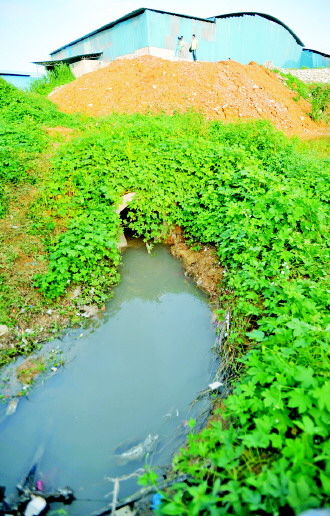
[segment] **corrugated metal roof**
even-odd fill
[[[48,66],[55,65],[61,63],[71,64],[80,60],[87,59],[95,60],[99,58],[102,54],[102,52],[97,52],[99,53],[84,54],[56,60],[43,61],[37,62],[33,62],[33,64]]]
[[[215,23],[214,20],[196,17],[188,15],[175,13],[153,9],[145,8],[141,8],[127,14],[122,17],[99,28],[61,47],[57,49],[50,53],[50,56],[68,47],[94,35],[98,33],[108,29],[124,21],[134,17],[138,16],[146,11],[151,11],[156,12],[162,14],[167,14],[186,18],[199,20],[211,23]]]
[[[234,12],[236,13],[232,13],[220,15],[213,17],[211,19],[218,18],[237,17],[240,16],[249,15],[253,16],[257,15],[274,22],[284,27],[294,38],[299,45],[304,46],[304,44],[296,34],[285,24],[278,19],[270,15],[264,13],[256,12]]]

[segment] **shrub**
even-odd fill
[[[54,88],[65,84],[73,81],[75,78],[69,66],[63,63],[58,63],[60,64],[55,65],[53,69],[48,71],[45,76],[41,78],[34,81],[31,86],[30,90],[35,93],[47,96]]]

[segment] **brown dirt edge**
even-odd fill
[[[14,327],[9,327],[9,332],[0,337],[0,353],[4,350],[13,350],[18,349],[18,354],[16,356],[21,355],[19,348],[25,345],[30,345],[37,346],[37,344],[44,342],[50,338],[54,338],[62,330],[68,327],[70,323],[70,319],[68,316],[60,314],[57,310],[54,309],[52,315],[46,315],[44,311],[31,315],[28,323],[24,323],[19,326]]]
[[[164,243],[170,245],[170,250],[172,255],[181,261],[186,272],[194,281],[200,289],[206,292],[213,308],[217,307],[220,290],[220,286],[223,276],[223,269],[219,264],[215,249],[211,246],[200,246],[201,250],[194,250],[189,247],[186,242],[181,228],[177,226],[172,228]]]

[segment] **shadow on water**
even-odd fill
[[[27,398],[21,400],[16,413],[6,418],[1,426],[0,454],[1,458],[0,484],[6,485],[9,494],[30,468],[35,449],[42,447],[43,453],[39,463],[39,472],[46,489],[67,485],[73,488],[78,500],[66,509],[71,516],[87,515],[105,505],[110,500],[104,496],[111,491],[112,485],[104,478],[127,475],[148,463],[153,466],[170,464],[173,453],[183,444],[188,431],[187,420],[198,417],[209,408],[205,400],[191,406],[191,402],[210,381],[216,365],[211,349],[216,338],[206,297],[184,274],[180,263],[172,257],[165,246],[156,246],[150,256],[143,245],[127,249],[124,253],[120,281],[99,326],[84,333],[71,332],[61,340],[52,342],[52,346],[60,346],[67,358],[66,365],[43,383],[37,384]],[[121,484],[120,499],[138,490],[135,478]]]

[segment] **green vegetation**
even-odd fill
[[[55,146],[61,143],[61,133],[50,134],[49,127],[65,126],[67,131],[82,128],[82,118],[60,113],[52,103],[39,95],[20,91],[0,78],[0,226],[1,230],[0,241],[0,323],[12,327],[19,327],[23,324],[32,324],[33,318],[42,308],[45,302],[37,292],[30,287],[34,273],[44,269],[44,245],[39,236],[29,235],[33,222],[27,215],[30,203],[39,191],[49,167],[49,158],[55,151]],[[16,355],[33,350],[37,342],[34,335],[25,335],[18,331],[18,341],[15,345],[1,350],[0,362],[1,366]]]
[[[66,292],[79,285],[85,298],[101,304],[118,278],[119,254],[117,248],[120,220],[115,210],[124,192],[135,191],[136,195],[130,204],[123,223],[146,241],[162,240],[172,225],[180,225],[192,246],[214,245],[225,273],[218,315],[220,319],[230,309],[232,326],[225,345],[236,357],[235,363],[228,364],[228,378],[241,373],[231,392],[202,433],[190,435],[188,445],[175,458],[174,469],[189,475],[189,482],[175,485],[165,496],[158,513],[167,515],[290,514],[329,503],[330,481],[329,455],[330,389],[328,361],[329,335],[327,264],[329,175],[330,162],[321,155],[317,158],[303,145],[287,138],[264,121],[228,125],[207,121],[195,114],[172,116],[114,116],[89,122],[81,134],[59,147],[29,211],[29,236],[41,239],[47,251],[47,266],[33,278],[43,299],[64,300]]]
[[[59,112],[53,103],[38,94],[24,92],[15,88],[0,77],[0,114],[2,119],[9,124],[12,123],[28,122],[36,124],[40,130],[41,126],[52,127],[59,125],[63,125],[69,127],[78,127],[81,125],[78,117]]]
[[[20,91],[0,78],[0,193],[0,215],[5,213],[6,200],[4,196],[7,183],[17,183],[23,180],[33,182],[35,179],[31,173],[35,160],[46,147],[48,139],[42,126],[50,127],[58,125],[65,125],[71,127],[79,126],[78,120],[71,116],[60,113],[51,102],[37,95]]]
[[[306,152],[313,156],[317,156],[325,158],[329,158],[330,154],[330,137],[320,137],[305,141],[296,139],[296,148],[301,151]]]
[[[0,206],[0,215],[4,215],[6,204],[5,195],[6,185],[26,181],[34,182],[35,178],[32,172],[36,159],[47,146],[49,139],[43,127],[51,127],[62,125],[69,127],[79,127],[81,124],[78,118],[58,112],[55,106],[49,101],[36,94],[22,92],[0,78]]]
[[[45,76],[41,78],[34,81],[31,86],[31,91],[42,95],[47,95],[55,88],[73,81],[75,78],[69,66],[65,64],[62,63],[55,65],[54,69],[47,72]]]
[[[296,92],[298,96],[294,98],[299,101],[299,98],[303,98],[311,103],[311,111],[309,114],[313,121],[327,121],[329,117],[330,97],[330,88],[329,84],[317,83],[306,83],[291,74],[287,74],[283,73],[278,70],[273,70],[277,73],[284,77],[287,87]]]

